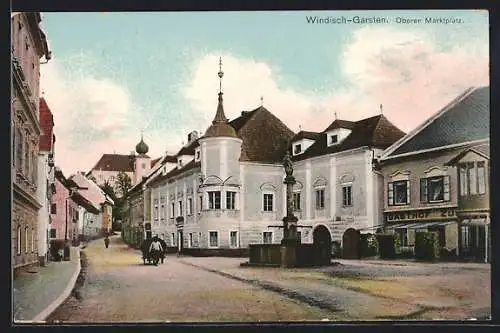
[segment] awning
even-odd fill
[[[442,226],[454,223],[457,223],[454,221],[450,221],[442,222],[434,221],[436,222],[431,222],[421,223],[423,222],[417,223],[404,223],[392,225],[387,226],[388,229],[420,229],[429,227],[434,226]]]

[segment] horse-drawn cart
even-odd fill
[[[152,264],[157,265],[160,260],[162,264],[164,261],[165,256],[166,252],[166,243],[162,240],[160,238],[160,242],[163,250],[159,253],[157,255],[154,251],[152,252],[149,251],[152,241],[152,239],[147,239],[143,241],[141,248],[142,254],[142,258],[144,265],[148,264]]]

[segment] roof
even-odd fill
[[[161,157],[151,160],[151,168],[153,168],[156,164],[157,163],[163,158]]]
[[[133,166],[130,155],[112,154],[103,154],[92,170],[115,171],[129,172],[133,172]]]
[[[40,137],[39,146],[39,151],[52,151],[53,138],[54,138],[53,130],[54,124],[53,115],[44,98],[42,97],[39,101],[40,126],[42,130],[42,133]]]
[[[196,140],[181,148],[177,154],[176,155],[176,156],[185,155],[195,155],[195,148],[199,146],[199,139],[196,139]],[[176,160],[172,163],[177,163],[176,157],[174,156],[172,157]]]
[[[177,167],[173,169],[170,171],[165,175],[160,176],[156,181],[160,181],[164,179],[173,177],[187,171],[201,166],[201,162],[195,162],[194,159],[193,159],[182,167],[181,168]]]
[[[238,136],[243,140],[241,152],[240,161],[246,161],[270,163],[281,163],[286,150],[294,134],[283,122],[264,107],[261,106],[256,109],[248,112],[243,111],[241,116],[228,123],[236,130]]]
[[[233,127],[228,124],[228,120],[224,113],[222,92],[219,92],[218,97],[218,104],[216,113],[211,126],[205,131],[204,137],[236,137],[236,132]]]
[[[392,157],[403,154],[414,153],[421,151],[454,145],[486,139],[490,137],[489,119],[490,115],[490,96],[489,87],[477,87],[468,89],[443,108],[400,141],[393,146],[382,158]]]
[[[484,144],[469,147],[463,150],[449,161],[445,164],[448,165],[454,165],[460,161],[467,153],[471,152],[475,153],[484,158],[488,160],[490,159],[490,146],[489,142]]]
[[[96,207],[88,200],[81,194],[77,191],[76,191],[72,194],[71,198],[74,202],[81,206],[82,206],[88,211],[94,214],[99,214],[100,210]]]
[[[406,134],[398,128],[387,119],[383,114],[378,115],[353,122],[341,120],[336,120],[321,133],[313,144],[302,154],[293,156],[291,160],[301,160],[316,156],[325,155],[366,146],[381,149],[385,149]],[[340,127],[351,129],[351,133],[343,140],[338,144],[328,147],[327,142],[326,133],[331,130]]]
[[[300,131],[292,138],[292,142],[298,141],[303,139],[316,140],[320,134],[321,133],[306,131]]]

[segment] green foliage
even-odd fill
[[[396,256],[401,254],[401,240],[398,233],[394,233],[393,235],[394,239],[394,248]]]
[[[114,201],[116,200],[116,195],[113,186],[107,181],[105,181],[103,185],[100,186],[103,191]]]
[[[387,259],[391,259],[396,258],[396,254],[400,252],[400,248],[399,244],[400,244],[398,235],[395,232],[390,234],[378,234],[376,235],[378,242],[379,252],[380,258]]]
[[[431,260],[429,261],[435,260],[439,258],[440,254],[439,236],[437,232],[417,232],[415,238],[415,257],[420,260]]]
[[[119,172],[116,179],[115,184],[121,197],[125,196],[132,186],[132,181],[130,177],[124,172]]]
[[[377,237],[373,234],[361,234],[360,237],[360,251],[361,257],[372,257],[377,256],[379,251],[379,247]]]

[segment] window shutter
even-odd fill
[[[420,201],[424,203],[427,202],[427,178],[421,178],[420,181]]]
[[[444,176],[443,179],[443,189],[444,201],[450,201],[450,176]]]
[[[407,204],[410,204],[410,181],[408,180],[406,181],[407,185]]]
[[[390,206],[394,204],[393,184],[394,183],[388,183],[388,205]]]

